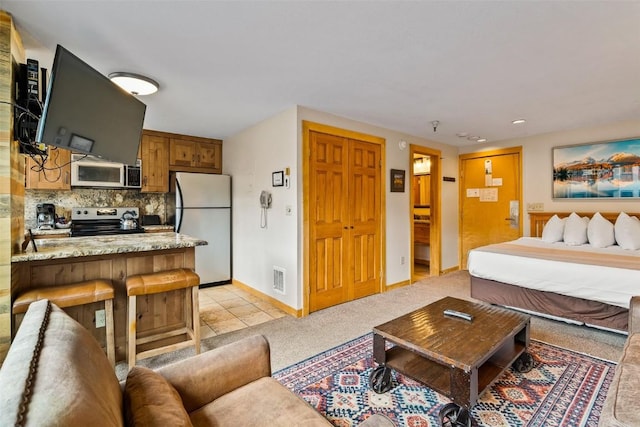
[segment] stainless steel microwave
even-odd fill
[[[141,188],[141,159],[137,160],[136,165],[127,165],[103,160],[96,157],[82,154],[72,154],[71,173],[71,186],[80,187],[128,188]]]

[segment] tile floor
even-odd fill
[[[201,339],[241,329],[289,315],[288,314],[241,289],[230,284],[205,288],[201,288],[199,292],[199,300],[201,327]]]

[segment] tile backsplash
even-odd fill
[[[106,189],[82,188],[75,188],[71,191],[25,190],[24,216],[26,229],[37,227],[36,214],[36,205],[40,203],[51,203],[55,205],[56,215],[70,219],[72,209],[76,207],[138,207],[141,215],[159,215],[162,223],[166,223],[166,204],[168,195],[161,193],[142,193],[138,190]]]

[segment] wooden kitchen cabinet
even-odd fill
[[[421,244],[430,244],[430,224],[421,222],[414,222],[414,242]]]
[[[142,163],[142,183],[141,192],[154,192],[167,193],[169,190],[169,163],[168,159],[169,151],[169,138],[158,132],[150,131],[143,131],[140,147],[140,156]]]
[[[170,138],[169,153],[169,170],[174,171],[214,173],[222,173],[222,141],[214,139],[186,136],[175,135]]]
[[[44,164],[44,170],[39,171],[40,167],[31,157],[26,156],[25,171],[25,189],[31,189],[62,190],[71,190],[70,178],[71,170],[70,162],[71,160],[71,151],[59,148],[49,148],[49,152],[48,157]]]

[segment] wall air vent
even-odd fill
[[[285,293],[285,275],[286,271],[284,268],[273,266],[273,289],[277,292],[283,294]]]

